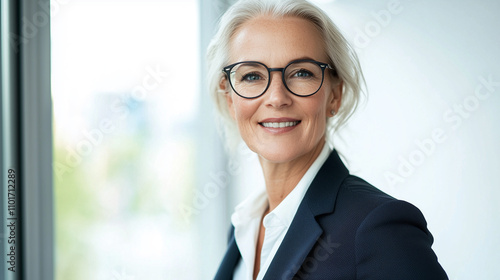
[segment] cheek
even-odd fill
[[[253,103],[246,100],[236,99],[234,103],[234,114],[235,118],[238,123],[239,126],[244,124],[248,122],[256,111],[256,107]]]
[[[326,100],[324,95],[320,95],[314,102],[307,104],[307,108],[304,108],[308,113],[311,122],[310,127],[311,130],[310,133],[316,135],[320,134],[324,134],[326,130],[326,123],[328,118],[327,111]]]
[[[327,107],[326,102],[327,102],[324,94],[322,94],[313,102],[309,105],[311,109],[310,110],[311,114],[313,115],[317,122],[326,120],[327,118]]]

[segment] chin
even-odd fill
[[[259,149],[252,150],[261,158],[267,161],[274,163],[284,163],[289,162],[299,157],[300,157],[301,153],[297,149],[296,147],[291,147],[287,145],[277,143],[274,145],[267,145]]]

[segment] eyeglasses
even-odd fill
[[[288,91],[295,95],[303,97],[310,96],[318,92],[322,85],[324,78],[324,72],[326,68],[334,70],[329,64],[307,59],[291,61],[285,68],[269,68],[263,63],[255,61],[244,61],[229,65],[223,68],[223,72],[227,75],[231,86],[237,95],[244,98],[250,99],[259,97],[265,93],[269,87],[270,83],[270,75],[272,71],[280,71],[282,74],[282,80]]]

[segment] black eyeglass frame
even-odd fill
[[[271,72],[278,71],[282,73],[281,78],[282,76],[282,81],[288,91],[293,94],[300,97],[306,97],[311,96],[318,92],[321,88],[324,81],[325,73],[324,75],[325,69],[333,70],[334,76],[336,73],[335,69],[327,63],[324,63],[309,59],[302,59],[298,60],[294,60],[289,63],[283,68],[271,68],[267,67],[264,63],[257,61],[245,61],[239,62],[223,67],[222,73],[225,73],[229,81],[229,83],[234,92],[239,96],[246,99],[254,99],[259,97],[263,95],[268,89],[270,85],[271,81]],[[233,85],[231,81],[230,74],[231,70],[236,66],[245,63],[254,63],[259,64],[263,66],[267,69],[269,79],[266,87],[261,94],[254,97],[247,97],[242,95],[237,92]],[[302,62],[309,62],[313,63],[317,65],[321,68],[322,72],[322,78],[321,83],[317,90],[311,94],[303,95],[298,94],[293,92],[288,86],[285,80],[285,70],[291,65],[295,63],[299,63]]]

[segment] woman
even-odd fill
[[[301,0],[243,0],[233,5],[221,19],[220,28],[209,47],[208,54],[211,91],[224,124],[226,137],[237,130],[248,147],[258,155],[265,179],[265,191],[253,195],[237,206],[231,220],[233,225],[228,249],[214,279],[448,279],[431,248],[433,239],[426,227],[426,221],[419,210],[407,202],[396,200],[357,177],[350,175],[335,150],[331,150],[327,142],[327,136],[335,131],[353,112],[358,102],[363,79],[355,53],[325,13],[309,3]]]

